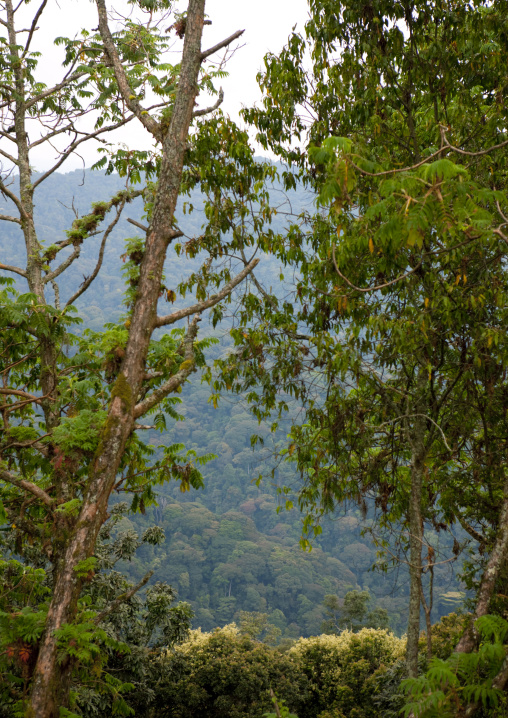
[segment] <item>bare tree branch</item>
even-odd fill
[[[19,224],[21,224],[21,221],[18,219],[20,218],[13,217],[9,215],[0,215],[0,221],[7,221]]]
[[[107,12],[105,0],[97,0],[98,13],[99,19],[99,30],[104,44],[105,50],[112,64],[115,75],[120,91],[125,102],[130,111],[135,115],[142,124],[157,140],[161,139],[160,127],[158,122],[151,117],[141,105],[134,92],[128,82],[127,77],[118,54],[108,23]]]
[[[444,143],[442,147],[419,162],[407,167],[387,170],[382,172],[369,172],[361,168],[349,159],[350,163],[359,173],[365,176],[378,177],[402,173],[414,170],[427,163],[437,157],[449,151],[455,152],[467,156],[476,157],[488,154],[498,149],[508,146],[508,139],[502,142],[484,150],[474,152],[463,150],[450,144],[446,138],[446,128],[440,125],[440,130],[443,142]]]
[[[6,186],[4,182],[0,178],[0,192],[5,196],[9,198],[16,206],[21,215],[24,219],[28,219],[27,214],[19,198]]]
[[[133,417],[137,419],[159,403],[167,396],[179,387],[195,369],[194,352],[194,341],[196,337],[198,328],[198,322],[202,319],[197,314],[189,326],[183,342],[184,352],[184,360],[178,372],[171,377],[151,394],[135,406],[133,412]]]
[[[20,390],[5,388],[0,388],[0,395],[11,395],[20,397],[28,400],[31,402],[41,403],[41,398],[43,397],[38,397],[27,392]]]
[[[127,218],[127,221],[133,225],[137,227],[146,233],[147,231],[148,233],[149,228],[146,226],[137,221],[130,218]]]
[[[340,277],[352,288],[357,291],[364,293],[375,291],[382,289],[398,282],[409,276],[418,270],[422,264],[421,260],[416,267],[393,280],[377,286],[366,288],[360,288],[355,285],[341,273],[338,267],[335,254],[335,242],[332,245],[332,256],[335,270]]]
[[[483,536],[477,531],[457,512],[455,515],[461,526],[472,538],[480,544],[485,544],[486,542],[485,537]]]
[[[27,277],[27,275],[26,271],[18,267],[7,265],[0,263],[0,269],[3,270],[12,272],[17,274],[25,278]]]
[[[118,222],[125,204],[125,198],[117,208],[115,218],[108,226],[104,233],[100,248],[97,262],[92,274],[88,277],[74,294],[70,298],[66,303],[65,306],[66,307],[74,303],[78,297],[84,293],[97,276],[102,265],[106,243],[110,234]]]
[[[446,437],[441,427],[430,417],[426,414],[420,413],[414,413],[412,414],[402,415],[391,420],[389,420],[378,425],[373,426],[369,427],[377,431],[385,426],[390,425],[401,420],[411,418],[418,418],[416,417],[424,418],[433,424],[441,434],[444,443],[447,449],[450,453],[454,453],[453,452],[446,439]]]
[[[216,305],[231,293],[233,289],[245,279],[252,270],[256,267],[260,260],[258,258],[251,260],[243,270],[237,275],[218,293],[206,300],[201,301],[190,307],[179,310],[167,315],[156,318],[154,326],[159,327],[170,325],[183,318],[203,311]]]
[[[34,189],[61,166],[66,159],[76,150],[78,146],[85,142],[96,138],[103,133],[110,132],[128,123],[133,119],[133,115],[130,116],[112,125],[98,129],[95,132],[87,133],[82,137],[69,145],[66,150],[62,152],[61,156],[57,163],[44,174],[39,177],[33,184]]]
[[[440,125],[440,131],[442,139],[446,148],[463,155],[474,157],[476,157],[488,154],[498,149],[508,146],[508,139],[502,142],[484,150],[474,152],[463,150],[450,144],[446,137],[446,133],[447,129],[444,125]]]
[[[54,292],[54,299],[55,307],[59,312],[61,308],[60,303],[60,292],[59,287],[56,281],[55,280],[51,280],[51,284]]]
[[[49,273],[44,277],[43,282],[45,284],[52,281],[61,274],[80,256],[81,248],[81,243],[74,247],[74,250],[56,269]]]
[[[238,30],[230,36],[224,40],[216,44],[216,45],[201,53],[201,61],[205,59],[221,49],[228,46],[232,42],[243,34],[246,30]]]
[[[199,110],[193,111],[193,117],[203,116],[210,113],[217,109],[222,103],[224,98],[224,94],[222,88],[221,88],[219,92],[219,96],[217,102],[212,106]]]
[[[67,85],[76,80],[84,76],[89,73],[84,71],[80,71],[65,77],[61,82],[46,90],[27,101],[25,106],[27,110],[34,105],[41,101],[47,97],[52,95],[62,89]]]
[[[18,165],[18,160],[13,156],[8,153],[2,149],[0,149],[0,155],[1,155],[10,161],[13,165]],[[4,136],[8,137],[8,133],[0,133]]]
[[[0,480],[10,484],[22,490],[30,493],[38,498],[47,506],[52,507],[54,503],[53,499],[41,488],[35,484],[25,479],[19,479],[10,472],[3,468],[0,468]]]
[[[25,57],[29,49],[34,33],[37,28],[37,23],[47,3],[47,0],[43,0],[36,13],[30,28],[29,33],[22,56]]]

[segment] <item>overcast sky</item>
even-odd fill
[[[238,112],[242,106],[250,106],[260,99],[260,93],[256,80],[256,73],[262,68],[264,55],[269,51],[276,53],[284,46],[294,25],[301,32],[308,14],[307,0],[259,0],[247,2],[240,0],[207,0],[206,11],[213,25],[204,29],[203,48],[211,46],[239,29],[244,29],[245,33],[236,44],[240,46],[228,65],[230,76],[222,82],[225,94],[223,110],[238,122]],[[57,82],[61,74],[60,61],[62,50],[53,46],[53,38],[58,35],[73,36],[83,27],[94,28],[98,25],[95,4],[90,0],[49,0],[32,48],[43,51],[41,66],[46,84]],[[37,155],[34,163],[38,171],[47,168],[56,155],[48,148]],[[135,127],[133,122],[128,132],[124,129],[122,139],[130,145],[133,141],[139,146],[144,130]],[[83,160],[77,157],[66,162],[61,171],[67,171],[83,166]],[[82,153],[88,167],[97,157],[91,149]],[[30,19],[39,3],[33,1],[23,10]],[[125,8],[125,0],[118,0],[107,5]],[[206,97],[199,102],[200,106],[206,106]],[[168,62],[177,62],[176,54]]]

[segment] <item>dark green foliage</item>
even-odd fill
[[[486,615],[477,620],[476,627],[482,640],[476,653],[454,653],[445,660],[436,657],[432,659],[425,674],[416,679],[407,679],[401,684],[409,699],[404,709],[404,715],[408,716],[412,712],[420,718],[451,718],[465,711],[469,706],[476,706],[475,716],[506,716],[506,694],[495,679],[505,667],[506,659],[506,648],[505,643],[508,632],[508,622],[496,615]]]
[[[368,591],[349,591],[341,602],[336,595],[326,595],[322,603],[326,609],[327,619],[323,624],[323,633],[336,634],[345,629],[357,633],[362,627],[383,629],[388,627],[388,612],[384,609],[379,608],[369,611],[370,595]]]
[[[321,605],[324,595],[335,593],[342,599],[350,588],[369,589],[374,606],[388,610],[391,628],[402,634],[405,629],[406,586],[403,581],[368,569],[376,562],[376,548],[361,534],[362,512],[354,508],[338,521],[323,521],[323,533],[314,539],[315,550],[305,559],[298,545],[302,526],[296,510],[276,512],[279,505],[284,506],[283,497],[277,494],[277,487],[297,482],[293,465],[280,463],[274,480],[265,480],[257,487],[254,482],[261,472],[269,475],[273,453],[283,447],[290,424],[282,422],[276,435],[255,420],[236,399],[211,404],[209,387],[198,382],[185,386],[181,394],[165,400],[164,410],[149,418],[156,428],[143,433],[147,443],[155,446],[160,467],[169,466],[170,454],[184,444],[202,457],[217,457],[200,468],[205,487],[198,492],[180,492],[181,481],[157,489],[160,505],[134,520],[129,517],[130,526],[141,533],[153,520],[161,524],[165,501],[183,503],[181,519],[172,525],[172,513],[164,524],[168,541],[154,550],[146,545],[125,569],[135,583],[152,567],[157,571],[151,581],[171,581],[180,596],[191,603],[196,614],[192,624],[208,630],[233,620],[238,610],[268,612],[270,621],[289,636],[320,634],[325,612]],[[232,592],[234,601],[223,601],[219,612],[218,586],[210,590],[209,578],[218,565],[228,563],[234,544],[220,556],[212,550],[207,531],[229,511],[239,511],[254,523],[258,542],[265,561],[279,544],[291,555],[303,580],[298,601],[285,599],[281,580],[273,590],[271,569],[259,573],[253,584],[249,567],[238,558],[231,559],[239,571],[237,583]],[[107,245],[105,263],[97,279],[88,290],[86,302],[79,307],[84,322],[77,327],[82,336],[81,356],[86,357],[92,342],[96,356],[95,372],[103,372],[108,382],[113,380],[119,368],[128,328],[110,323],[104,334],[99,331],[105,321],[123,311],[118,298],[123,286],[120,269],[133,261],[128,254],[119,267],[117,258],[126,252],[120,232],[131,231],[122,219]],[[56,174],[38,188],[37,217],[44,232],[55,237],[73,215],[61,205],[70,205],[74,194],[76,207],[83,212],[93,201],[95,187],[108,197],[118,191],[120,178],[87,171],[81,188],[82,173]],[[173,355],[178,333],[162,336],[152,350],[153,368],[173,371],[181,359]],[[439,596],[459,587],[446,565],[435,568],[435,616],[448,612],[450,605]],[[202,223],[203,196],[194,191],[190,198],[195,212],[179,216],[178,223],[191,236]],[[266,256],[258,271],[265,284],[277,286],[279,264]],[[166,287],[177,287],[183,259],[173,259],[166,265]],[[309,197],[300,186],[288,196],[294,211],[301,211]],[[72,283],[83,280],[78,269],[69,268],[69,280],[61,279],[62,298],[72,291]],[[220,345],[203,346],[209,361],[224,352],[229,342],[222,336]],[[86,273],[93,264],[93,250],[85,242],[80,260]],[[172,552],[178,541],[185,546],[192,570]],[[186,508],[190,500],[203,509],[194,527]],[[80,445],[86,434],[70,435],[64,424],[60,430],[65,441]],[[141,221],[143,208],[136,199],[129,208],[129,216]],[[265,447],[252,449],[250,438],[254,433],[264,438]],[[14,240],[9,227],[0,241],[7,251]],[[88,382],[77,385],[84,408]],[[277,232],[283,228],[280,218],[273,218],[272,227]],[[69,427],[84,420],[68,418]],[[203,326],[202,334],[211,335],[211,327]],[[88,417],[96,425],[99,414]],[[446,545],[446,536],[439,536],[440,543]],[[281,571],[291,572],[290,562]],[[194,562],[200,567],[198,579]],[[49,208],[54,207],[54,216],[49,215]],[[310,575],[303,567],[312,566]],[[282,185],[275,185],[279,196]],[[172,539],[176,530],[182,535]],[[204,545],[204,554],[196,554]]]
[[[243,635],[232,625],[208,634],[193,632],[189,640],[165,655],[153,659],[154,673],[157,677],[155,702],[145,715],[172,718],[200,718],[205,716],[258,717],[264,712],[271,712],[270,688],[292,713],[307,718],[326,718],[328,709],[336,716],[347,718],[382,718],[372,703],[375,687],[375,679],[397,660],[403,650],[404,642],[383,631],[364,630],[357,634],[346,633],[341,636],[326,636],[298,641],[290,650],[284,653]]]
[[[103,527],[96,554],[82,570],[89,576],[80,601],[80,620],[77,625],[67,624],[58,631],[61,655],[71,655],[77,664],[73,685],[73,709],[88,718],[109,715],[131,715],[130,696],[138,692],[149,693],[149,656],[156,646],[164,645],[165,649],[187,637],[192,615],[189,605],[184,603],[175,604],[175,593],[169,585],[157,582],[144,592],[130,595],[134,587],[117,569],[120,560],[132,559],[139,547],[160,543],[165,537],[155,526],[147,530],[141,538],[134,532],[121,531],[121,520],[127,509],[127,504],[115,506],[111,520]],[[24,716],[23,701],[37,654],[37,643],[44,627],[48,598],[52,589],[52,579],[45,556],[35,546],[22,564],[12,553],[15,549],[12,533],[2,543],[2,552],[5,557],[0,563],[3,590],[0,599],[0,715],[4,718]]]
[[[156,660],[156,670],[164,673],[157,685],[152,714],[166,718],[198,718],[208,716],[215,718],[226,716],[231,718],[258,717],[271,708],[270,688],[275,688],[293,709],[302,704],[306,693],[306,681],[299,668],[287,655],[245,636],[243,637],[225,629],[214,633],[204,639],[200,647],[200,636],[196,637],[195,644],[184,644],[182,648]]]

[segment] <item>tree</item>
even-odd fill
[[[350,501],[377,507],[379,527],[404,526],[400,544],[411,575],[407,660],[410,673],[416,675],[421,604],[430,628],[431,594],[424,595],[423,570],[431,579],[436,562],[450,560],[462,550],[455,540],[451,555],[438,557],[425,536],[425,525],[448,532],[456,521],[480,542],[489,559],[482,563],[478,576],[475,618],[488,612],[508,549],[505,517],[508,506],[500,402],[506,391],[505,374],[506,136],[506,82],[501,59],[506,57],[505,4],[377,0],[363,4],[315,0],[303,36],[294,32],[279,57],[268,55],[259,82],[265,93],[263,106],[244,112],[257,129],[259,140],[296,168],[304,182],[316,191],[321,210],[291,228],[284,246],[272,246],[286,265],[298,265],[299,277],[291,300],[266,299],[258,326],[236,334],[239,361],[223,363],[223,381],[232,382],[240,364],[245,376],[236,389],[250,388],[258,416],[287,408],[287,395],[297,396],[306,406],[305,422],[294,424],[287,454],[304,476],[299,505],[309,514],[332,510],[337,502]],[[471,651],[479,638],[470,627],[456,649]],[[296,181],[294,170],[284,176],[289,187]],[[304,57],[312,57],[311,69],[306,71]]]
[[[200,485],[199,459],[172,445],[156,461],[150,461],[151,449],[140,439],[145,415],[154,413],[154,425],[163,429],[166,415],[175,417],[174,394],[202,362],[206,343],[196,341],[201,311],[214,308],[214,322],[220,320],[222,304],[260,261],[246,256],[270,211],[263,181],[272,170],[255,162],[245,135],[223,117],[207,118],[220,104],[221,94],[211,107],[196,109],[196,96],[205,90],[215,95],[214,82],[224,71],[206,63],[216,52],[230,46],[241,30],[208,50],[201,49],[205,1],[193,0],[164,32],[172,5],[168,0],[143,0],[133,3],[137,16],[126,20],[117,32],[110,31],[105,0],[97,0],[98,31],[84,31],[77,39],[57,38],[64,51],[62,78],[49,88],[37,79],[38,53],[32,49],[46,0],[35,10],[27,33],[17,22],[21,4],[2,3],[1,109],[3,122],[1,155],[7,163],[0,177],[0,190],[12,209],[0,219],[20,227],[27,256],[24,266],[1,263],[0,269],[28,284],[28,292],[3,277],[0,352],[2,359],[0,474],[3,519],[11,526],[19,556],[28,556],[31,543],[38,544],[51,568],[51,596],[38,612],[41,630],[32,637],[38,658],[33,666],[26,715],[50,718],[68,710],[70,687],[80,660],[72,650],[77,632],[88,636],[81,623],[83,590],[95,573],[97,538],[108,516],[111,493],[118,490],[133,495],[131,509],[143,511],[154,499],[153,486],[172,477],[180,481],[182,490]],[[126,188],[111,198],[100,197],[85,216],[77,216],[65,237],[43,247],[33,219],[37,188],[86,142],[103,139],[130,122],[139,122],[152,136],[157,146],[152,153],[105,147],[106,153],[97,164],[126,178]],[[100,332],[80,332],[72,305],[87,291],[101,269],[106,244],[126,205],[139,195],[145,201],[146,225],[133,222],[142,233],[127,242],[125,271],[127,276],[126,313],[121,322]],[[179,195],[200,184],[207,199],[207,224],[201,236],[176,244],[182,233],[175,224],[174,213]],[[103,233],[94,271],[67,297],[60,296],[60,279],[75,268],[82,246],[99,232],[108,215],[112,216]],[[176,290],[164,286],[164,265],[169,249],[193,259],[203,252],[205,259]],[[58,158],[51,168],[36,176],[30,162],[31,153],[43,143],[56,143]],[[183,39],[182,61],[169,66],[164,53],[173,32]],[[158,316],[158,307],[194,289],[195,303]],[[245,259],[242,270],[232,277],[228,256],[240,248]],[[188,326],[160,335],[161,331],[188,317]],[[249,225],[246,206],[255,206]]]
[[[369,611],[368,607],[371,597],[368,591],[361,591],[353,590],[347,592],[342,602],[334,595],[325,595],[323,602],[328,618],[323,624],[323,633],[338,634],[343,630],[348,630],[352,632],[356,632],[365,627],[369,628],[388,629],[388,615],[385,609],[379,608]]]
[[[194,630],[187,641],[173,651],[154,660],[154,673],[162,676],[158,683],[157,693],[151,715],[185,718],[192,716],[221,716],[225,714],[237,718],[245,716],[259,716],[271,709],[270,688],[287,701],[290,707],[299,710],[300,706],[305,710],[308,693],[308,682],[302,671],[301,666],[288,655],[239,632],[234,623],[209,633]]]

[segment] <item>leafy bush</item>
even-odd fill
[[[345,631],[339,635],[324,635],[311,638],[301,638],[289,651],[289,655],[301,665],[304,675],[308,678],[310,686],[310,698],[301,714],[308,718],[318,717],[323,718],[371,718],[382,715],[374,705],[373,697],[378,687],[374,678],[379,682],[379,673],[392,665],[403,656],[405,649],[405,640],[397,638],[386,630],[364,628],[357,633]]]
[[[163,675],[156,688],[154,715],[160,718],[255,718],[273,710],[270,687],[286,702],[290,710],[301,716],[306,714],[298,710],[306,703],[308,684],[306,677],[302,675],[299,663],[287,654],[283,654],[275,649],[241,634],[234,623],[209,633],[192,631],[189,640],[162,656],[154,659],[154,674]]]

